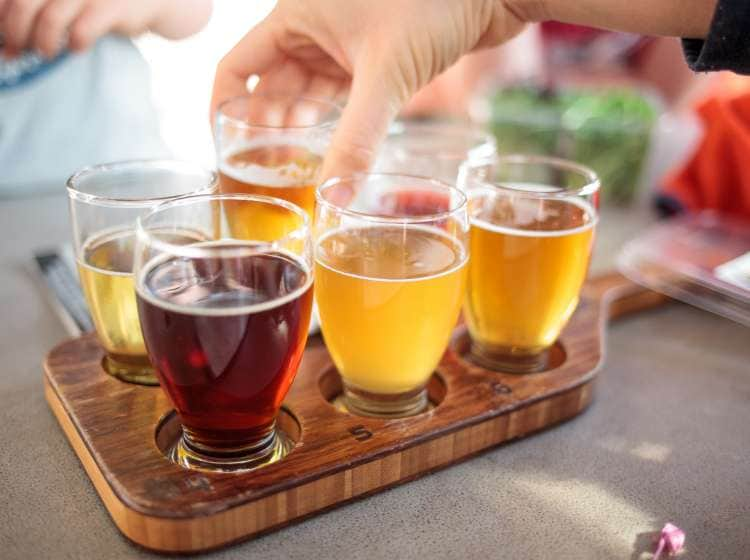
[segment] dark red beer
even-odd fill
[[[159,261],[144,273],[138,287],[138,307],[145,343],[161,384],[171,399],[184,427],[187,444],[202,452],[240,451],[262,442],[272,434],[276,414],[295,376],[306,342],[313,297],[310,270],[295,258],[285,253],[245,254],[237,256],[237,243],[225,246],[234,255],[186,259],[177,257]],[[223,246],[211,245],[211,254],[216,255]]]

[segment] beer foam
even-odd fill
[[[271,252],[294,262],[305,274],[306,278],[304,284],[289,294],[265,302],[232,308],[209,308],[190,305],[181,305],[166,300],[155,295],[151,289],[144,285],[144,279],[148,278],[154,269],[172,258],[179,257],[179,255],[162,254],[154,258],[146,264],[138,275],[136,286],[136,291],[138,295],[157,307],[182,314],[220,317],[260,313],[286,304],[300,297],[312,287],[313,275],[309,266],[295,254],[276,248]],[[241,257],[241,248],[247,248],[248,256],[256,253],[252,246],[240,241],[221,240],[195,243],[185,247],[210,247],[215,244],[227,248],[228,253],[240,250]]]
[[[288,138],[282,136],[271,139],[261,138],[240,144],[236,144],[220,153],[218,168],[220,172],[237,181],[248,183],[262,187],[279,188],[300,186],[302,184],[308,185],[314,182],[315,176],[309,172],[311,168],[300,166],[295,161],[283,166],[273,167],[251,164],[240,167],[227,163],[228,159],[244,151],[261,148],[269,148],[291,146],[302,148],[316,155],[323,157],[320,153],[310,147],[310,143],[298,138]]]
[[[487,220],[474,217],[470,220],[472,225],[493,232],[516,236],[531,237],[560,237],[579,233],[592,229],[598,222],[598,216],[594,209],[588,202],[578,199],[551,199],[567,204],[578,206],[588,218],[588,222],[574,228],[554,230],[544,230],[524,229],[523,225],[530,225],[540,220],[538,209],[538,200],[531,200],[520,198],[514,202],[515,220],[519,227],[504,226],[495,224]],[[551,210],[541,219],[554,217],[557,213]],[[553,192],[547,187],[545,191],[540,190],[537,192]]]
[[[402,278],[387,278],[372,276],[367,276],[344,271],[329,264],[318,258],[318,247],[328,238],[343,232],[361,230],[363,227],[345,227],[336,229],[326,233],[317,240],[315,245],[316,251],[315,262],[324,268],[345,276],[364,280],[388,283],[398,283],[423,281],[446,276],[465,266],[468,260],[468,255],[462,244],[458,242],[439,228],[421,225],[406,225],[403,229],[420,230],[441,237],[447,240],[452,248],[455,256],[455,265],[437,273],[422,276]],[[367,229],[390,229],[395,226],[383,225],[370,225]]]

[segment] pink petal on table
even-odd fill
[[[667,523],[662,530],[657,544],[657,548],[652,559],[656,560],[661,557],[662,552],[666,552],[670,556],[678,553],[683,549],[685,540],[685,533],[676,526],[670,523]]]

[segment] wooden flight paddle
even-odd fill
[[[297,445],[283,460],[252,472],[229,474],[195,472],[178,467],[164,455],[180,434],[180,425],[165,394],[158,388],[128,384],[106,374],[101,367],[103,352],[92,334],[61,343],[49,353],[44,364],[45,396],[117,527],[136,544],[161,552],[195,552],[219,547],[276,529],[333,507],[413,479],[513,439],[518,439],[576,416],[592,401],[592,382],[603,359],[603,333],[607,319],[659,305],[667,298],[639,287],[615,273],[590,279],[585,285],[579,305],[552,353],[552,370],[524,376],[487,371],[464,358],[469,340],[464,327],[457,327],[451,343],[428,387],[434,407],[426,413],[400,420],[358,417],[340,411],[330,403],[340,391],[340,380],[319,337],[311,340],[277,424]]]

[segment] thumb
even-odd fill
[[[383,79],[382,65],[367,63],[355,66],[349,98],[333,137],[325,158],[321,175],[322,180],[337,176],[346,176],[358,172],[367,171],[373,162],[377,149],[387,132],[390,122],[394,119],[404,102],[393,80]]]

